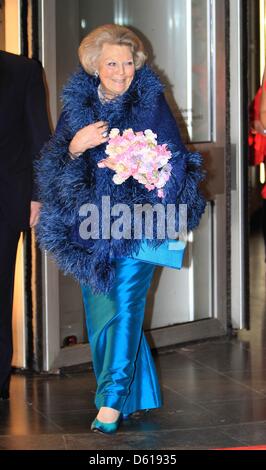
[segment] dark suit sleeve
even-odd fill
[[[46,103],[46,98],[41,65],[33,60],[31,62],[31,68],[32,68],[27,87],[25,102],[25,113],[27,126],[29,146],[33,164],[38,157],[41,149],[45,142],[49,139],[50,133],[50,129],[48,119]],[[32,200],[38,201],[38,190],[35,176],[34,174],[33,181]]]

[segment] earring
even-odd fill
[[[94,75],[97,79],[99,75],[99,74],[97,70],[95,70]]]

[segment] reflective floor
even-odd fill
[[[263,242],[261,237],[255,236],[252,241],[251,278],[251,331],[241,331],[236,339],[222,338],[160,351],[155,358],[163,393],[164,403],[163,408],[145,413],[140,413],[123,422],[117,434],[109,436],[91,433],[90,424],[95,416],[94,400],[95,380],[92,371],[67,372],[59,376],[38,375],[34,376],[13,375],[11,386],[11,399],[6,402],[0,402],[0,449],[149,449],[210,449],[214,448],[266,444],[266,341],[265,320],[266,316],[265,281],[265,265],[263,259]]]

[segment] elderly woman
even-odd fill
[[[81,239],[78,227],[87,204],[92,204],[99,208],[100,217],[99,224],[102,229],[105,216],[102,206],[103,197],[108,198],[111,207],[120,202],[132,209],[134,204],[181,204],[187,204],[187,219],[189,231],[197,226],[205,207],[205,202],[197,186],[202,178],[200,155],[188,152],[182,144],[176,123],[164,98],[163,87],[155,73],[145,63],[146,57],[142,41],[127,27],[110,24],[95,29],[84,38],[79,48],[80,68],[70,79],[63,92],[63,110],[54,135],[43,150],[38,170],[41,199],[43,203],[38,230],[38,237],[42,247],[51,252],[64,272],[72,274],[81,284],[89,339],[97,385],[95,404],[99,411],[91,429],[107,433],[116,431],[121,420],[137,410],[161,407],[161,397],[156,371],[149,347],[142,329],[146,298],[154,270],[154,265],[140,261],[134,254],[139,251],[141,240],[128,236],[116,237],[104,230],[92,234],[87,240]],[[149,129],[156,133],[159,144],[167,143],[171,153],[172,174],[164,189],[164,196],[159,198],[157,192],[146,188],[133,178],[129,178],[122,184],[115,184],[112,167],[100,168],[97,164],[106,157],[105,151],[109,132],[113,127],[122,131],[131,128],[135,132]],[[154,246],[159,246],[155,233]],[[116,219],[112,214],[111,221]]]

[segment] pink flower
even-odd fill
[[[144,132],[140,131],[135,133],[131,128],[124,130],[121,136],[119,129],[113,128],[109,134],[109,140],[106,149],[107,158],[98,162],[98,168],[109,168],[116,172],[113,178],[114,184],[121,184],[131,176],[135,179],[149,191],[156,189],[159,198],[165,197],[162,188],[170,178],[172,166],[167,162],[171,159],[171,154],[166,144],[160,145],[157,144],[157,135],[147,128]]]
[[[112,179],[113,179],[114,183],[118,185],[121,184],[127,180],[130,175],[115,174]]]

